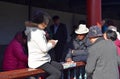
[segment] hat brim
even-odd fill
[[[85,34],[89,32],[89,29],[87,29],[87,30],[82,32],[78,31],[75,31],[76,34]]]
[[[103,34],[96,35],[92,35],[94,36],[88,34],[89,39],[90,38],[94,38],[103,36]]]

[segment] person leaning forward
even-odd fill
[[[104,40],[103,36],[102,35],[101,29],[97,26],[91,26],[89,30],[88,36],[90,40],[91,43],[93,43],[91,47],[89,48],[88,53],[89,53],[88,56],[87,63],[85,68],[87,75],[87,79],[92,79],[90,78],[95,79],[119,79],[118,65],[120,64],[120,57],[118,57],[117,52],[116,46],[115,45],[113,41],[111,40]]]

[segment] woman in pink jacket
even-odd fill
[[[4,54],[3,65],[3,70],[5,71],[18,69],[25,68],[27,67],[28,59],[27,55],[25,51],[26,41],[26,37],[24,33],[25,32],[20,32],[16,34],[14,38],[10,43],[6,49]]]

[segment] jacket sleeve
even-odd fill
[[[85,43],[83,41],[79,42],[78,42],[74,40],[72,44],[74,48],[74,51],[72,53],[73,56],[84,55],[82,56],[88,55],[87,46],[85,46]]]
[[[19,60],[26,63],[28,62],[28,57],[25,53],[23,48],[20,44],[16,44],[13,50],[14,54],[15,57]]]
[[[83,50],[79,49],[78,50],[74,50],[72,54],[73,56],[84,55],[82,56],[87,56],[88,54],[88,53],[87,49]]]
[[[72,54],[71,51],[73,50],[69,49],[68,48],[68,52],[65,58],[66,61],[68,58],[72,58]]]
[[[47,53],[52,47],[52,43],[47,42],[45,35],[38,31],[39,32],[37,32],[32,35],[34,43],[37,45],[38,45],[39,48],[42,52]],[[38,35],[39,35],[39,36],[38,37]]]
[[[99,55],[98,50],[95,46],[94,48],[90,48],[88,52],[89,52],[87,60],[86,68],[85,66],[86,73],[90,75],[94,72],[97,60],[99,59]]]

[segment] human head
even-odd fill
[[[15,39],[20,43],[23,45],[25,45],[27,42],[27,36],[26,36],[24,31],[20,32],[17,32],[15,36]]]
[[[105,35],[103,35],[106,40],[111,39],[113,41],[115,41],[117,39],[117,35],[115,31],[109,30],[108,30],[103,34]]]
[[[60,17],[57,15],[55,15],[55,17],[54,15],[52,19],[55,25],[59,25],[60,21]]]
[[[86,35],[89,31],[89,30],[86,26],[85,24],[80,24],[76,30],[75,29],[75,33],[77,37],[79,40],[83,40]]]
[[[117,27],[111,25],[111,26],[108,27],[108,31],[109,30],[115,31],[117,35],[117,39],[119,39],[120,41],[120,34],[117,30]]]
[[[50,20],[50,16],[45,12],[41,11],[36,10],[38,11],[34,11],[32,15],[31,20],[29,23],[28,21],[28,25],[40,28],[41,29],[45,29],[47,26]]]
[[[96,26],[91,26],[89,29],[88,37],[89,37],[91,43],[93,43],[99,38],[97,37],[101,37],[103,35],[101,30],[98,26],[94,25]]]

